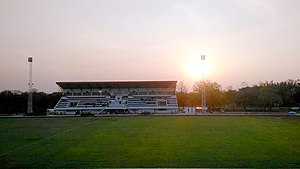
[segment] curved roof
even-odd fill
[[[106,82],[56,82],[56,83],[60,88],[65,89],[92,89],[111,88],[170,88],[175,89],[177,81],[110,81]]]

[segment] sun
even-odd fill
[[[195,79],[200,79],[205,76],[208,72],[208,67],[206,61],[203,62],[200,55],[196,56],[194,56],[189,58],[185,67],[186,67],[185,69],[188,75]]]

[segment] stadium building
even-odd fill
[[[123,81],[119,82],[115,81],[113,82],[55,82],[61,88],[63,95],[62,97],[56,105],[53,111],[57,114],[84,114],[88,113],[95,114],[128,113],[139,114],[147,114],[178,113],[178,105],[175,93],[176,89],[176,81]]]

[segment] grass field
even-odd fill
[[[262,117],[224,117],[220,116],[210,117],[203,116],[199,117],[163,117],[152,116],[148,117],[136,117],[102,118],[98,117],[74,118],[0,118],[0,166],[5,167],[48,168],[59,167],[70,168],[118,167],[251,167],[266,168],[275,167],[300,168],[300,118]]]

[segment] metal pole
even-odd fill
[[[203,77],[202,93],[202,112],[205,113],[206,113],[206,90],[205,77]]]
[[[201,73],[203,73],[202,82],[202,112],[205,113],[206,113],[206,89],[205,78],[205,74],[204,70],[205,72],[204,68],[205,69],[204,67],[205,55],[201,55],[202,64],[203,68],[203,72]]]
[[[28,82],[29,87],[28,92],[28,108],[27,113],[29,114],[33,113],[32,106],[32,84],[33,86],[32,81],[32,65],[33,59],[32,57],[28,57],[29,67],[29,84]]]

